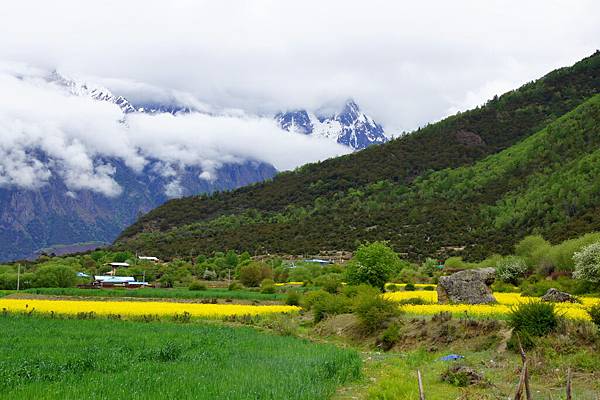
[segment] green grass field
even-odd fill
[[[250,328],[234,328],[209,324],[141,323],[127,321],[60,319],[6,315],[0,316],[1,331],[0,344],[0,399],[167,399],[328,399],[338,386],[359,377],[361,361],[357,352],[295,338],[269,335]]]
[[[157,288],[135,289],[92,289],[70,288],[37,288],[20,291],[24,293],[57,296],[107,297],[124,297],[147,298],[170,298],[193,299],[210,299],[214,298],[219,299],[254,300],[279,300],[285,298],[285,294],[266,294],[256,291],[242,290],[210,289],[198,291],[191,291],[186,288],[176,289],[163,289]]]

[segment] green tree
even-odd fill
[[[545,257],[547,260],[551,245],[549,242],[544,239],[541,235],[529,235],[522,239],[515,247],[515,254],[520,257],[531,267],[538,267],[543,262]]]
[[[385,284],[392,274],[396,273],[400,268],[401,263],[397,254],[384,242],[377,241],[372,243],[360,245],[353,258],[348,264],[346,273],[348,282],[353,285],[367,284],[383,290]]]
[[[253,262],[240,268],[240,280],[244,286],[251,287],[258,287],[263,280],[272,277],[272,273],[269,267],[263,263]]]
[[[47,265],[39,268],[35,273],[33,279],[33,285],[36,287],[71,287],[75,285],[76,281],[76,275],[74,270],[67,266],[63,265]]]

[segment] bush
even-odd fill
[[[396,323],[389,325],[382,334],[380,338],[378,339],[377,344],[382,350],[387,351],[391,349],[397,343],[401,336],[400,333],[400,326]]]
[[[276,290],[274,281],[271,279],[264,279],[261,283],[261,293],[269,294],[273,294]]]
[[[245,265],[240,268],[240,280],[244,286],[249,287],[258,287],[264,279],[271,278],[272,274],[271,269],[266,264],[258,263],[250,263]]]
[[[349,284],[354,285],[367,284],[383,290],[385,284],[390,278],[392,274],[398,272],[401,268],[402,263],[397,254],[384,242],[374,242],[369,244],[359,246],[352,260],[348,263],[346,271]]]
[[[595,304],[587,311],[593,323],[600,329],[600,304]]]
[[[558,317],[555,310],[555,305],[552,303],[533,301],[531,302],[521,303],[511,308],[509,315],[508,324],[516,333],[533,336],[544,336],[555,330],[558,325]]]
[[[301,297],[300,293],[296,290],[291,290],[287,292],[287,294],[285,302],[287,305],[295,306],[299,306],[301,302]]]
[[[269,329],[282,336],[295,336],[298,331],[298,324],[296,320],[289,315],[285,314],[280,314],[276,313],[274,314],[267,314],[259,319],[259,326]]]
[[[431,303],[424,299],[419,297],[414,298],[403,299],[397,302],[398,305],[420,305],[431,304]]]
[[[409,283],[405,285],[404,290],[407,291],[415,291],[416,288],[414,284],[410,283]]]
[[[502,281],[506,283],[517,284],[520,278],[522,278],[528,270],[528,268],[525,262],[522,258],[514,256],[508,256],[499,261],[496,268],[496,274],[498,278]]]
[[[216,272],[212,270],[206,269],[204,272],[202,277],[204,281],[205,280],[211,281],[217,279],[217,274]]]
[[[34,273],[33,284],[36,287],[58,287],[65,288],[74,286],[76,282],[76,274],[71,268],[63,265],[47,265],[41,267]]]
[[[385,286],[385,290],[389,292],[395,292],[399,291],[399,286],[393,283],[392,283]]]
[[[228,285],[228,290],[231,291],[240,290],[243,288],[237,282],[233,282]]]
[[[453,256],[455,257],[450,257],[444,261],[444,268],[451,269],[464,269],[468,268],[467,264],[464,262],[462,257],[461,257]]]
[[[426,291],[434,291],[435,289],[435,287],[433,286],[427,286],[423,287],[423,290]]]
[[[318,322],[327,316],[351,312],[351,302],[349,298],[343,295],[334,295],[319,289],[318,291],[310,292],[304,296],[304,307],[309,310],[312,310],[314,314],[314,321]]]
[[[382,328],[384,323],[400,313],[397,303],[384,298],[378,293],[368,292],[364,291],[356,296],[353,303],[353,310],[357,317],[360,325],[365,333],[370,334],[375,332]]]
[[[192,291],[202,291],[207,290],[207,286],[203,283],[198,281],[193,281],[189,286],[189,290]]]
[[[541,268],[548,267],[551,262],[549,259],[549,255],[551,246],[541,235],[530,235],[522,239],[515,247],[515,254],[523,259],[528,266]]]
[[[592,282],[600,282],[600,242],[597,242],[585,247],[580,251],[574,253],[573,258],[575,268],[573,276],[576,279]]]
[[[495,281],[491,286],[493,292],[519,292],[519,288],[517,286],[507,283],[500,281]]]
[[[320,287],[326,291],[330,293],[336,293],[338,292],[343,280],[341,274],[335,273],[328,273],[330,274],[325,274],[318,277],[314,279],[314,284]]]

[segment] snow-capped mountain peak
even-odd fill
[[[354,100],[349,99],[345,104],[341,111],[332,115],[316,115],[315,113],[305,110],[295,110],[277,114],[275,118],[280,127],[285,130],[293,132],[325,137],[355,149],[362,149],[371,145],[385,143],[388,139],[385,135],[383,128],[370,117],[362,112]]]
[[[119,106],[124,113],[128,113],[137,111],[135,107],[125,98],[122,96],[116,96],[108,89],[102,86],[67,77],[59,72],[55,70],[47,77],[47,81],[63,87],[71,94],[77,96],[86,96],[96,100],[110,102]]]

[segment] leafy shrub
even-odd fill
[[[218,279],[217,278],[217,274],[216,272],[212,270],[206,269],[203,274],[202,279],[210,281]]]
[[[498,278],[502,281],[506,283],[510,283],[514,284],[518,283],[519,279],[524,276],[528,269],[527,265],[523,259],[519,257],[513,256],[508,256],[499,261],[496,268],[496,274]]]
[[[304,307],[313,311],[314,317],[314,321],[318,322],[327,316],[351,312],[351,302],[349,298],[343,295],[334,295],[319,289],[318,291],[310,292],[304,296]]]
[[[275,314],[267,314],[259,320],[259,325],[273,331],[279,335],[284,336],[295,336],[298,331],[298,324],[296,320],[289,315],[283,314],[273,313]]]
[[[259,263],[250,263],[245,265],[240,268],[240,280],[244,286],[249,287],[258,287],[263,280],[271,277],[272,275],[271,268],[265,264]]]
[[[532,349],[535,345],[535,341],[532,335],[531,335],[526,332],[521,332],[513,331],[507,343],[507,347],[508,349],[516,352],[520,352],[521,346],[525,350]]]
[[[515,254],[523,259],[529,267],[548,268],[551,264],[549,257],[551,244],[539,235],[529,235],[522,239],[515,247]]]
[[[370,293],[365,291],[356,296],[353,303],[353,310],[357,317],[360,325],[364,332],[368,334],[373,333],[382,328],[384,323],[400,313],[397,303],[384,298],[378,293]]]
[[[399,286],[393,283],[392,283],[385,286],[386,291],[390,292],[394,292],[399,291]]]
[[[229,291],[233,291],[242,289],[242,288],[237,282],[233,282],[228,285],[228,289]]]
[[[433,286],[424,286],[423,289],[425,291],[434,291],[435,289],[435,287]]]
[[[430,304],[429,302],[424,299],[419,297],[414,298],[403,299],[397,302],[398,305],[419,305]]]
[[[33,285],[36,287],[61,287],[65,288],[74,286],[76,282],[76,274],[70,267],[62,265],[47,265],[41,267],[35,272],[33,280],[34,280]]]
[[[391,349],[397,343],[401,336],[400,333],[400,327],[397,323],[393,323],[387,328],[385,330],[377,341],[377,346],[383,349],[381,350],[387,351]]]
[[[555,310],[555,305],[552,303],[532,301],[533,302],[521,303],[512,307],[508,317],[508,325],[513,328],[514,332],[521,334],[535,336],[544,336],[555,330],[558,325],[558,317]]]
[[[317,277],[313,281],[315,285],[320,287],[326,291],[330,293],[337,293],[342,284],[343,279],[341,274],[335,273],[329,273]]]
[[[519,292],[519,288],[517,286],[498,280],[493,283],[491,287],[494,292]]]
[[[415,285],[411,283],[407,283],[404,288],[405,291],[415,291],[416,289]]]
[[[402,264],[397,254],[384,242],[372,242],[374,243],[360,245],[353,258],[347,265],[346,273],[349,284],[354,285],[367,284],[382,290],[392,274],[400,270]]]
[[[274,281],[271,279],[264,279],[261,283],[261,293],[269,294],[273,294],[276,290]]]
[[[600,282],[600,242],[597,242],[585,247],[580,251],[574,253],[573,258],[575,269],[573,274],[573,278],[591,282]]]
[[[202,291],[207,290],[207,286],[203,283],[199,281],[192,281],[192,282],[189,286],[189,290],[192,291]]]
[[[467,268],[467,264],[464,262],[462,257],[461,257],[453,256],[455,257],[450,257],[444,261],[444,267],[450,269],[463,269]]]
[[[298,306],[300,305],[301,301],[301,297],[300,293],[296,290],[288,290],[285,302],[287,305]]]
[[[587,310],[588,313],[591,318],[592,322],[600,329],[600,304],[594,304],[591,308]]]

